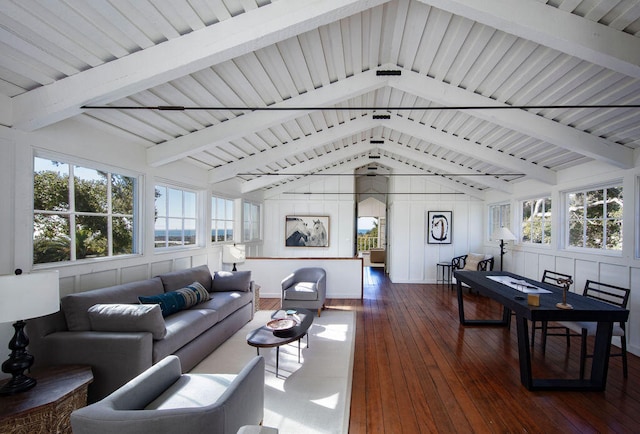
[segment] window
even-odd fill
[[[488,227],[489,231],[489,239],[495,231],[501,227],[506,227],[510,229],[510,221],[511,217],[510,210],[510,204],[498,204],[494,205],[489,205],[489,223]]]
[[[551,239],[551,197],[527,200],[522,202],[521,242],[528,243],[550,245]]]
[[[155,190],[155,232],[154,236],[156,248],[196,245],[197,209],[197,196],[195,192],[167,186],[156,185]]]
[[[137,253],[137,218],[136,214],[137,180],[133,177],[39,157],[34,157],[34,212],[33,263],[40,264]]]
[[[623,215],[623,189],[621,185],[567,193],[568,214],[567,223],[567,232],[568,236],[567,245],[570,247],[616,251],[621,251],[623,243],[622,237]]]
[[[233,241],[234,227],[234,204],[233,200],[212,196],[211,201],[211,241],[215,243],[216,242]]]
[[[260,239],[260,206],[249,202],[244,202],[243,207],[243,241],[254,241]]]

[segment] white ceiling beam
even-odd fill
[[[149,165],[156,167],[185,157],[192,154],[215,148],[219,144],[227,142],[290,120],[314,110],[268,110],[266,111],[255,111],[221,123],[157,145],[147,150],[147,160]],[[320,107],[329,106],[345,100],[385,86],[387,82],[386,77],[376,77],[375,71],[371,70],[297,96],[273,105],[273,108],[300,107]]]
[[[497,29],[557,50],[634,78],[640,78],[640,39],[634,36],[556,8],[548,6],[538,1],[524,0],[418,0],[424,3]]]
[[[241,189],[242,193],[248,193],[263,188],[280,180],[287,174],[292,174],[291,177],[296,177],[294,174],[307,173],[314,173],[318,171],[322,173],[332,173],[326,167],[340,163],[342,161],[351,159],[358,155],[364,154],[376,147],[376,145],[363,141],[360,143],[331,152],[326,153],[320,157],[305,161],[305,162],[291,166],[278,172],[279,176],[264,176],[253,179],[242,184]]]
[[[404,118],[393,117],[389,120],[381,121],[382,126],[387,127],[419,139],[490,164],[498,166],[510,171],[515,171],[523,173],[529,177],[550,185],[557,185],[557,175],[554,171],[495,150],[474,143]]]
[[[135,93],[276,43],[384,3],[390,0],[327,0],[308,2],[296,0],[281,0],[229,19],[104,64],[17,96],[13,98],[13,127],[26,130],[34,130],[81,113],[83,105],[106,104]]]
[[[624,169],[633,168],[633,151],[623,146],[522,110],[508,109],[503,110],[489,109],[469,109],[464,111],[476,117],[530,136],[557,146]],[[398,77],[389,77],[389,85],[394,88],[446,106],[476,106],[509,107],[505,104],[411,71],[402,70],[402,75]]]
[[[379,126],[380,122],[369,117],[363,117],[356,120],[346,122],[337,126],[278,146],[236,161],[215,168],[209,171],[209,183],[216,183],[234,177],[239,173],[253,170],[258,166],[263,166],[275,162],[291,155],[305,150],[319,147],[334,142],[361,132]]]
[[[494,177],[488,176],[480,176],[481,172],[474,171],[432,156],[424,153],[420,151],[403,146],[386,143],[377,147],[382,150],[433,168],[440,173],[446,178],[448,173],[462,174],[461,178],[467,179],[473,183],[482,184],[486,186],[509,194],[513,193],[512,185],[504,181]],[[470,176],[464,176],[465,173]]]

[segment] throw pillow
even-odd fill
[[[477,271],[478,269],[478,265],[480,261],[484,260],[484,255],[482,254],[477,254],[471,253],[467,255],[467,256],[463,270]]]
[[[166,334],[166,329],[165,324],[160,307],[156,305],[112,304],[95,304],[87,310],[91,326],[91,330],[97,331],[120,332],[151,332],[154,340],[159,340],[164,338]]]
[[[162,312],[162,316],[166,317],[185,308],[185,298],[179,293],[175,291],[171,291],[169,292],[152,296],[139,296],[138,298],[141,304],[159,304]]]
[[[212,292],[237,291],[249,292],[250,288],[251,276],[251,271],[238,271],[234,272],[230,271],[218,271],[214,273],[212,284]]]
[[[203,285],[198,282],[193,282],[192,284],[180,289],[176,290],[180,295],[184,297],[185,303],[184,308],[188,308],[202,302],[209,300],[210,296],[209,292],[205,289]]]

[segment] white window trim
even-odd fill
[[[30,172],[25,174],[31,180],[28,184],[30,193],[28,197],[30,210],[31,229],[33,228],[34,214],[34,205],[33,175],[35,171],[34,158],[47,159],[90,169],[126,176],[136,180],[136,187],[134,194],[133,214],[136,222],[133,233],[133,245],[134,253],[72,260],[37,264],[33,263],[33,237],[29,236],[29,261],[33,270],[43,270],[56,268],[73,267],[81,264],[117,261],[129,258],[144,256],[144,235],[145,209],[144,204],[145,178],[143,174],[123,168],[109,165],[91,160],[55,151],[34,147],[30,155]]]
[[[186,245],[171,246],[155,247],[155,221],[152,219],[151,236],[151,243],[154,254],[160,254],[177,251],[183,251],[202,248],[205,244],[203,234],[205,233],[204,226],[207,220],[206,216],[210,213],[206,212],[207,207],[203,205],[204,197],[203,190],[193,187],[170,181],[157,179],[153,185],[153,195],[152,200],[153,210],[155,210],[155,190],[156,186],[181,190],[195,193],[196,197],[196,225],[195,223],[196,236],[195,243]],[[151,216],[155,217],[154,212]]]
[[[554,241],[557,237],[554,230],[554,226],[553,222],[557,211],[554,211],[556,207],[553,199],[553,195],[549,194],[542,194],[525,198],[518,200],[518,223],[517,232],[512,231],[518,237],[516,241],[524,246],[545,249],[550,249]],[[549,223],[551,226],[551,235],[548,243],[535,243],[528,241],[523,241],[522,225],[523,217],[523,204],[525,201],[541,199],[545,199],[549,198],[552,204],[552,214]]]
[[[561,223],[562,250],[569,252],[591,255],[600,255],[612,257],[622,257],[625,249],[624,244],[622,250],[598,249],[583,247],[577,247],[569,245],[568,195],[572,193],[580,192],[584,192],[620,186],[624,187],[624,179],[617,179],[599,184],[592,184],[585,186],[579,186],[569,189],[564,190],[560,192],[560,201],[562,205],[561,214],[562,216]],[[623,236],[624,238],[624,229]]]

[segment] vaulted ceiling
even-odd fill
[[[158,167],[181,159],[209,171],[210,183],[238,179],[242,193],[262,190],[266,196],[310,182],[313,176],[348,174],[374,163],[397,174],[433,176],[434,182],[479,197],[488,189],[510,192],[515,184],[530,179],[554,186],[558,172],[596,159],[618,168],[633,168],[640,159],[640,3],[636,0],[97,0],[1,0],[0,5],[0,89],[3,102],[11,106],[11,128],[32,131],[72,117],[145,146],[149,165]]]

